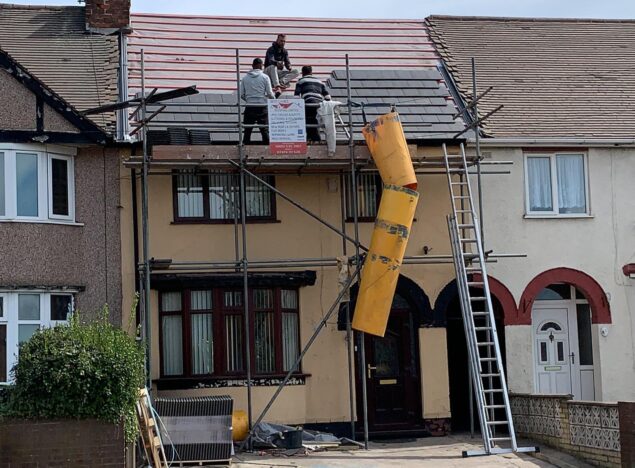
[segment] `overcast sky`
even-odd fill
[[[365,18],[409,18],[420,19],[432,14],[508,16],[556,17],[601,18],[635,18],[635,0],[406,0],[367,0],[363,1],[341,0],[295,0],[278,2],[263,0],[184,0],[179,2],[172,0],[132,0],[132,10],[138,12],[175,13],[210,15],[252,16],[287,16]],[[6,0],[6,3],[77,5],[77,0]]]

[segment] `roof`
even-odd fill
[[[32,6],[0,4],[0,47],[73,106],[81,111],[86,109],[117,100],[118,43],[116,37],[86,33],[84,7],[66,6]],[[114,129],[114,114],[96,115],[93,120],[110,131]]]
[[[635,80],[632,73],[635,68],[635,21],[614,20],[540,19],[430,16],[426,21],[430,35],[463,97],[468,100],[472,94],[471,57],[475,58],[479,93],[492,86],[493,90],[479,102],[479,112],[481,116],[502,104],[504,108],[487,119],[483,126],[484,134],[494,137],[554,137],[617,138],[632,137],[635,132]]]
[[[346,101],[346,53],[350,58],[352,97],[354,102],[396,103],[405,123],[417,123],[417,127],[405,128],[409,139],[448,139],[463,129],[463,122],[451,119],[456,109],[438,68],[440,62],[422,20],[375,20],[187,16],[180,15],[132,14],[131,21],[133,32],[128,39],[129,87],[131,95],[140,91],[140,50],[144,49],[145,80],[147,89],[165,90],[195,84],[202,94],[175,101],[182,103],[208,103],[203,107],[170,107],[155,119],[154,128],[175,127],[171,142],[184,142],[183,128],[209,127],[210,123],[235,122],[236,107],[213,107],[214,103],[236,104],[236,47],[240,49],[240,76],[250,70],[253,58],[262,57],[278,33],[286,33],[290,59],[294,67],[313,65],[314,76],[327,82],[335,99]],[[212,142],[237,142],[237,131],[217,128],[211,132]],[[207,133],[198,131],[192,141],[209,144]],[[371,109],[368,117],[387,112],[389,107]],[[356,121],[361,123],[361,111],[355,110]],[[153,135],[165,141],[167,133]],[[282,97],[293,95],[292,87]]]
[[[389,111],[391,104],[399,103],[396,108],[400,115],[407,139],[411,141],[422,140],[448,140],[464,128],[462,122],[454,120],[455,106],[449,99],[447,88],[442,84],[440,72],[435,69],[419,70],[351,70],[352,101],[358,103],[387,104],[379,107],[368,107],[365,111],[368,121]],[[238,128],[226,128],[237,123],[236,93],[202,93],[171,101],[168,107],[151,122],[153,144],[202,144],[238,142]],[[333,99],[346,103],[347,99],[346,70],[334,70],[326,82]],[[353,123],[359,125],[354,133],[355,139],[362,140],[361,127],[363,116],[360,108],[354,108]],[[347,109],[343,109],[341,115],[343,122],[348,123]],[[257,130],[252,137],[252,141],[261,141]],[[347,141],[346,134],[339,132],[338,139]],[[158,106],[149,107],[149,112],[153,112]]]
[[[36,118],[36,130],[8,130],[0,129],[0,140],[5,141],[27,142],[36,141],[44,141],[48,143],[87,142],[106,143],[109,139],[109,135],[92,121],[80,113],[71,105],[19,63],[5,51],[0,48],[0,68],[11,75],[11,79],[15,79],[37,96],[36,105],[32,110],[33,114],[38,114],[42,117]],[[46,128],[45,122],[47,109],[45,105],[61,116],[72,125],[73,130],[82,132],[78,134],[72,132],[56,132]]]

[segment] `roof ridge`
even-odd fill
[[[405,22],[415,24],[423,25],[425,18],[418,19],[416,18],[361,18],[343,18],[321,17],[295,17],[291,16],[287,17],[281,16],[280,17],[254,16],[196,15],[191,14],[161,13],[131,12],[131,16],[144,17],[182,18],[203,19],[226,19],[264,21],[314,21],[331,22],[335,23],[340,22],[349,22],[372,23],[380,22],[385,23],[401,23]]]
[[[471,21],[488,21],[511,22],[525,22],[536,23],[543,22],[556,23],[560,22],[565,23],[624,23],[631,24],[635,23],[635,19],[588,18],[560,18],[538,17],[508,17],[486,16],[479,16],[431,15],[426,18],[427,21],[442,20]]]
[[[36,5],[18,4],[4,3],[0,3],[0,9],[5,9],[28,10],[42,10],[57,11],[61,11],[69,9],[82,9],[85,8],[81,6],[67,5]]]

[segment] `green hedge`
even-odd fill
[[[114,423],[124,420],[127,441],[133,441],[137,430],[135,408],[139,388],[145,386],[144,347],[123,330],[112,325],[108,320],[108,311],[106,307],[98,320],[85,324],[80,322],[79,314],[74,314],[68,326],[58,326],[36,332],[29,340],[21,345],[18,361],[12,371],[16,384],[9,388],[3,412],[10,417],[35,418],[74,418],[81,419],[94,418]]]

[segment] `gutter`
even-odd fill
[[[532,146],[555,147],[561,146],[564,147],[578,146],[589,147],[635,147],[635,138],[617,138],[611,139],[603,138],[599,139],[591,138],[570,138],[566,137],[558,138],[495,138],[481,138],[480,145],[486,147]],[[475,142],[473,138],[469,138],[468,144],[473,145]]]

